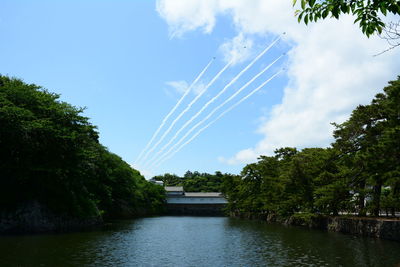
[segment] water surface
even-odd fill
[[[353,266],[400,266],[400,243],[391,241],[358,237],[309,229],[269,224],[257,221],[251,221],[221,217],[173,217],[165,216],[115,222],[95,231],[49,235],[0,236],[0,266],[197,266]]]

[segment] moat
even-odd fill
[[[164,216],[114,222],[99,229],[84,232],[40,235],[2,236],[0,240],[0,266],[359,266],[397,266],[400,262],[400,242],[358,237],[348,235],[270,224],[258,221],[252,221],[222,217],[194,217]]]

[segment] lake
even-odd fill
[[[223,217],[187,217],[161,216],[114,222],[96,230],[71,233],[40,235],[0,236],[0,266],[192,266],[350,266],[400,266],[400,242],[358,237],[296,227],[288,227],[262,222]]]

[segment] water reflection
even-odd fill
[[[216,217],[154,217],[127,221],[119,221],[94,231],[53,235],[7,236],[0,238],[0,266],[384,266],[393,266],[400,261],[400,243],[369,238],[364,238],[293,227],[267,224],[262,222]]]
[[[263,244],[261,253],[268,266],[274,266],[278,265],[285,266],[386,266],[393,266],[400,261],[400,244],[396,242],[369,238],[364,238],[336,233],[331,233],[315,230],[293,227],[284,227],[280,225],[266,224],[260,222],[244,223],[240,220],[228,220],[229,227],[240,229],[238,233],[247,233],[243,238],[242,246],[249,246],[252,244]]]

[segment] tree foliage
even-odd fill
[[[163,175],[156,176],[151,179],[163,182],[165,186],[182,186],[186,192],[220,192],[223,180],[224,177],[231,176],[230,174],[223,174],[218,171],[214,173],[216,174],[203,173],[187,171],[183,177],[178,176],[174,174],[167,173]]]
[[[222,190],[228,198],[229,204],[228,208],[233,211],[262,214],[275,214],[283,216],[289,216],[295,214],[326,214],[337,215],[341,212],[363,215],[370,214],[378,217],[382,210],[391,215],[400,210],[400,77],[395,81],[391,81],[382,93],[377,94],[369,105],[360,105],[352,113],[349,119],[341,124],[334,124],[336,128],[334,132],[335,141],[330,148],[306,148],[300,151],[294,148],[283,148],[276,150],[274,156],[261,156],[257,162],[244,167],[240,177],[225,177],[222,184]]]
[[[33,84],[29,85],[17,79],[0,76],[0,207],[14,207],[18,204],[33,200],[38,201],[59,213],[65,213],[75,216],[90,216],[102,213],[110,216],[118,211],[127,207],[133,210],[139,210],[151,205],[150,209],[155,210],[163,199],[163,188],[149,183],[137,171],[133,169],[118,156],[110,152],[98,142],[98,133],[95,126],[91,125],[88,118],[81,116],[83,109],[77,108],[59,100],[59,95],[51,93]]]
[[[329,16],[338,19],[343,14],[353,14],[356,18],[354,23],[358,23],[362,31],[365,35],[369,36],[375,33],[382,33],[385,26],[385,24],[380,17],[385,16],[390,13],[396,15],[400,15],[400,1],[396,0],[323,0],[319,1],[313,0],[300,0],[300,10],[296,10],[296,14],[299,22],[303,20],[305,24],[327,18]],[[297,0],[293,0],[293,5],[296,5]]]

